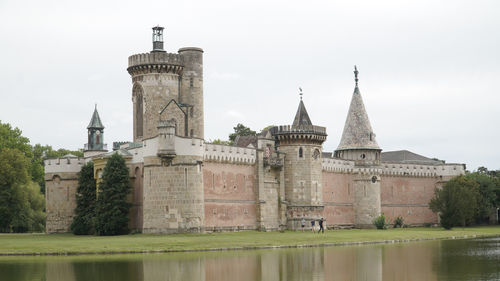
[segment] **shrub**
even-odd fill
[[[401,229],[402,225],[403,227],[404,221],[403,217],[399,216],[395,218],[393,226],[395,228],[400,227]]]
[[[381,215],[373,219],[373,223],[377,229],[386,229],[387,227],[385,220],[385,215],[382,213]]]
[[[424,223],[423,226],[428,228],[432,226],[432,224],[428,222],[426,223]]]

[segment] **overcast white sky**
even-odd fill
[[[291,124],[299,102],[298,87],[304,89],[304,101],[313,124],[327,126],[328,138],[324,145],[324,151],[333,151],[339,143],[354,85],[353,64],[358,65],[361,91],[378,143],[384,151],[406,149],[425,156],[466,164],[471,171],[482,165],[492,169],[500,169],[500,96],[498,83],[500,76],[500,0],[458,1],[421,0],[415,1],[390,0],[344,1],[81,1],[40,1],[0,0],[0,120],[19,127],[32,143],[50,144],[55,148],[79,149],[86,141],[86,129],[96,102],[105,128],[105,140],[111,148],[112,141],[127,141],[132,139],[131,79],[126,71],[128,55],[151,51],[151,27],[158,24],[166,28],[165,45],[168,52],[175,52],[186,45],[204,48],[205,139],[225,139],[237,122],[258,130],[270,125]]]

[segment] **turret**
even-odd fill
[[[355,161],[354,178],[354,196],[355,224],[358,227],[365,228],[372,227],[372,221],[376,216],[380,215],[381,210],[380,187],[380,156],[381,150],[375,139],[375,134],[372,129],[366,110],[364,106],[358,85],[358,75],[359,73],[355,65],[355,87],[351,101],[340,143],[335,153],[335,157],[343,159]]]
[[[102,123],[96,106],[92,116],[92,117],[88,126],[87,125],[88,135],[88,141],[84,147],[84,151],[85,157],[92,155],[98,154],[107,151],[107,147],[104,143],[104,127]]]
[[[290,229],[299,229],[302,218],[309,220],[321,218],[321,214],[323,210],[322,189],[322,144],[326,139],[327,136],[325,127],[316,126],[312,124],[303,101],[301,97],[295,118],[292,125],[279,126],[272,128],[272,133],[277,141],[279,147],[279,151],[285,153],[284,169],[285,173],[285,199],[288,203],[287,210],[287,227]]]

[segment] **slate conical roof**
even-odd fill
[[[296,127],[306,125],[312,125],[312,123],[308,115],[307,111],[303,102],[301,98],[299,105],[296,115],[293,122],[292,127]]]
[[[350,106],[345,124],[341,140],[337,150],[360,149],[372,149],[381,150],[377,143],[366,111],[362,99],[356,80],[356,86],[352,97]]]
[[[104,129],[104,127],[101,122],[96,106],[95,109],[89,124],[87,127],[87,129],[93,128],[98,129]]]

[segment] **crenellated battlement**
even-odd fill
[[[146,73],[164,73],[171,72],[177,74],[181,74],[184,67],[184,63],[183,58],[180,54],[161,52],[153,52],[151,53],[145,53],[137,54],[133,55],[128,58],[128,66],[127,70],[131,75],[135,74]]]
[[[322,158],[322,170],[328,172],[346,173],[350,173],[354,171],[355,162],[353,161],[346,160],[333,158]]]
[[[85,163],[85,162],[84,158],[78,158],[74,157],[76,158],[62,158],[48,159],[44,161],[45,169],[45,173],[55,173],[74,172],[78,172],[82,169],[81,168]]]
[[[389,176],[400,176],[423,177],[453,176],[460,174],[465,174],[465,169],[462,164],[449,164],[433,165],[411,164],[392,163],[388,162],[381,163],[382,167],[382,175]]]
[[[292,125],[282,125],[271,128],[271,134],[277,137],[279,141],[283,144],[290,143],[308,143],[321,144],[325,141],[327,136],[325,127],[318,126],[312,125],[300,125],[296,126]]]
[[[240,164],[246,164],[251,165],[255,164],[256,158],[256,151],[255,149],[239,147],[225,145],[213,144],[205,144],[204,160],[211,162],[220,162]]]

